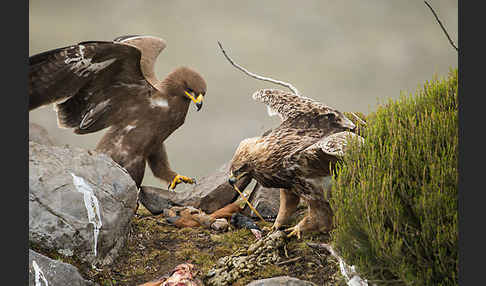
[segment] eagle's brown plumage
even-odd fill
[[[155,176],[171,183],[169,187],[173,188],[180,182],[194,182],[189,178],[180,175],[170,169],[163,141],[174,131],[183,124],[191,101],[195,101],[198,111],[202,105],[202,99],[206,92],[206,83],[200,74],[188,67],[179,67],[173,71],[162,81],[157,80],[154,70],[154,65],[157,57],[166,46],[165,41],[157,37],[136,35],[119,37],[112,41],[91,41],[49,51],[29,57],[29,110],[54,102],[58,118],[58,126],[66,128],[72,128],[75,133],[80,134],[92,133],[110,127],[97,146],[95,150],[106,153],[127,170],[139,187],[142,181],[147,161]]]
[[[308,215],[293,228],[291,234],[295,234],[300,237],[302,231],[317,229],[324,226],[329,229],[332,224],[332,213],[328,203],[324,197],[324,178],[330,175],[330,169],[342,154],[349,136],[363,139],[350,131],[355,130],[355,125],[339,111],[309,98],[278,90],[270,89],[257,91],[253,96],[254,99],[266,104],[270,115],[279,115],[282,121],[279,127],[266,132],[261,136],[243,140],[238,147],[232,159],[230,170],[234,179],[249,176],[265,187],[281,189],[279,214],[272,228],[277,229],[281,227],[295,210],[300,199],[306,200],[308,206]]]

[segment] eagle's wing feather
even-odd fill
[[[117,120],[120,116],[120,105],[130,101],[136,102],[136,98],[149,96],[155,90],[144,77],[140,67],[141,51],[134,47],[116,42],[89,41],[37,54],[29,58],[29,110],[51,103],[55,103],[59,126],[67,128],[74,128],[74,133],[91,133],[107,127]]]
[[[297,162],[300,165],[309,167],[306,169],[320,172],[322,171],[329,172],[329,162],[335,162],[344,155],[348,143],[350,139],[358,139],[360,144],[364,144],[364,139],[360,136],[352,132],[344,131],[323,137],[323,138],[294,154],[293,162]]]
[[[251,96],[255,100],[267,104],[267,111],[270,116],[278,115],[283,122],[289,118],[293,118],[301,114],[307,113],[313,110],[324,113],[327,113],[329,107],[321,103],[309,98],[284,91],[276,89],[260,89]]]
[[[320,140],[306,149],[309,151],[313,151],[313,149],[320,150],[325,153],[332,156],[341,157],[343,156],[347,146],[348,140],[356,138],[360,144],[364,143],[364,138],[360,136],[355,133],[347,131],[342,131],[325,137]]]

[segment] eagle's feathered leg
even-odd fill
[[[165,144],[162,143],[161,148],[157,149],[148,156],[147,161],[154,175],[154,176],[167,182],[169,182],[168,189],[173,190],[178,184],[183,182],[186,183],[194,184],[195,180],[185,176],[180,175],[173,171],[170,167],[168,160]]]
[[[301,237],[301,233],[305,231],[319,230],[320,228],[325,227],[326,231],[330,230],[332,226],[332,211],[328,202],[325,202],[319,199],[320,200],[308,200],[308,214],[295,226],[287,229],[284,231],[290,231],[287,237],[296,236],[299,240]]]
[[[278,230],[282,225],[286,223],[289,217],[294,213],[297,208],[298,204],[301,198],[290,190],[286,189],[280,189],[280,202],[279,211],[275,221],[272,227],[271,226],[271,231]]]

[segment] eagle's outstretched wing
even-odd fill
[[[277,115],[281,118],[282,122],[290,118],[293,118],[302,114],[306,114],[314,110],[325,115],[331,108],[319,102],[307,97],[301,96],[288,92],[276,89],[260,89],[252,95],[253,99],[266,104],[268,113],[271,116]]]
[[[74,133],[83,134],[98,131],[128,116],[130,111],[122,106],[145,104],[146,100],[140,100],[148,97],[156,90],[145,78],[140,67],[141,51],[135,47],[121,43],[116,38],[114,42],[102,41],[89,41],[45,52],[29,57],[29,111],[43,105],[54,103],[57,112],[59,127],[74,128]]]

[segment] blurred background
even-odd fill
[[[431,12],[421,0],[405,1],[374,0],[256,1],[177,1],[173,0],[129,1],[45,1],[29,1],[29,55],[89,40],[111,40],[120,35],[139,34],[159,36],[167,41],[167,47],[158,58],[155,71],[160,79],[176,67],[186,65],[195,69],[203,75],[209,87],[202,110],[197,113],[192,103],[184,124],[165,141],[172,169],[183,175],[199,178],[210,174],[230,159],[241,140],[258,135],[280,123],[278,118],[268,116],[264,105],[252,100],[251,94],[261,88],[286,88],[250,78],[229,64],[218,48],[217,41],[221,41],[228,54],[238,63],[254,73],[292,83],[303,95],[320,101],[341,111],[358,111],[367,114],[374,111],[378,103],[416,90],[435,75],[441,77],[457,66],[458,54],[451,46]],[[51,104],[29,112],[29,121],[45,127],[58,144],[93,149],[106,131],[88,135],[76,135],[70,130],[57,128],[56,115]],[[429,0],[454,42],[458,43],[458,3],[452,0]],[[143,184],[166,187],[147,168]],[[181,184],[177,189],[182,191],[189,186]]]

